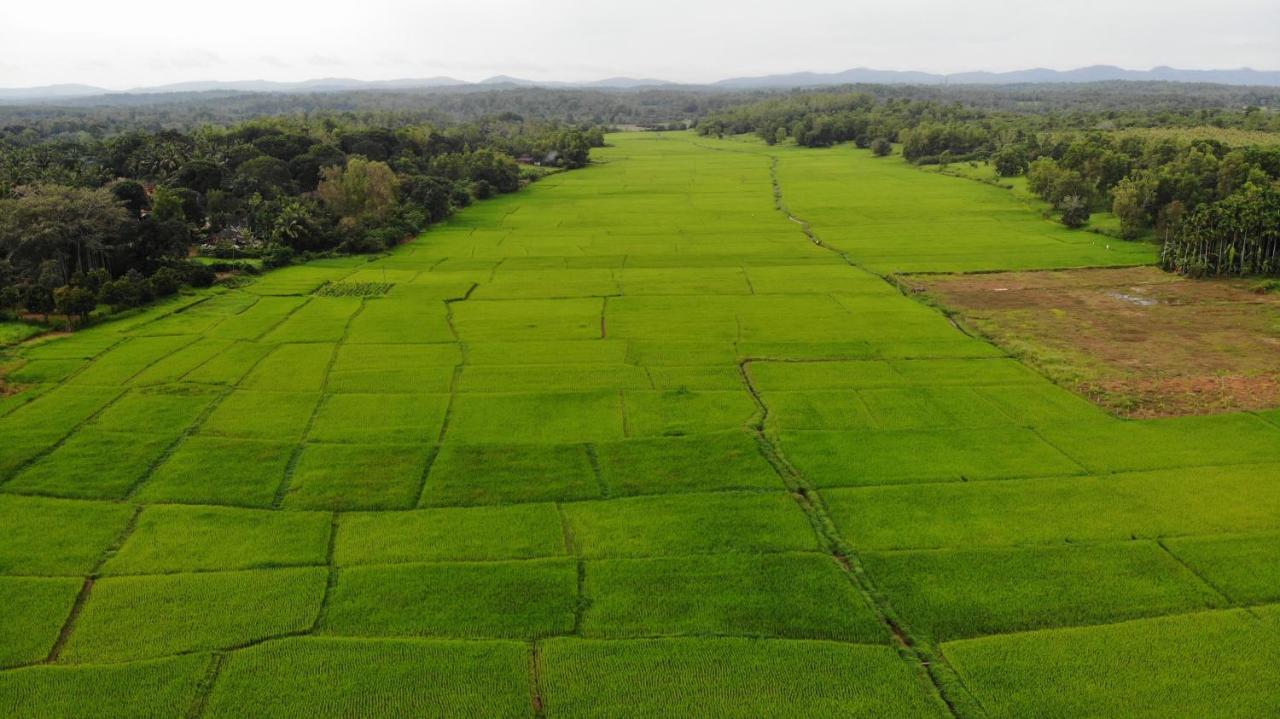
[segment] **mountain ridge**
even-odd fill
[[[297,81],[244,80],[240,81],[196,80],[115,91],[90,85],[72,83],[18,88],[0,88],[0,101],[52,100],[123,94],[149,94],[214,91],[302,93],[362,90],[395,90],[490,86],[495,88],[512,87],[635,89],[650,87],[705,87],[725,89],[785,89],[847,84],[974,85],[997,85],[1035,83],[1074,83],[1112,81],[1158,81],[1236,85],[1280,86],[1280,71],[1264,71],[1248,68],[1226,69],[1183,69],[1159,66],[1146,70],[1132,70],[1110,65],[1094,65],[1066,70],[1058,70],[1041,67],[1002,72],[978,71],[944,74],[907,70],[890,70],[862,67],[827,73],[812,71],[727,78],[706,84],[679,83],[653,78],[612,77],[593,81],[539,81],[499,74],[474,83],[446,76],[382,80],[328,77]]]

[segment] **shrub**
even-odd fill
[[[216,274],[217,270],[213,267],[199,263],[188,263],[183,266],[183,276],[185,282],[193,287],[200,288],[206,288],[212,286],[216,278]]]
[[[872,140],[869,147],[872,152],[875,156],[881,157],[889,155],[892,151],[892,144],[885,138],[881,137]]]
[[[52,295],[57,311],[67,315],[70,324],[73,317],[80,317],[83,321],[97,307],[97,299],[95,293],[84,287],[67,285],[54,290]]]
[[[1087,202],[1080,195],[1066,195],[1059,203],[1059,207],[1062,211],[1062,223],[1071,228],[1078,228],[1083,226],[1089,221],[1090,213]]]
[[[276,244],[266,245],[261,254],[262,263],[264,268],[276,268],[286,266],[292,263],[295,256],[294,250],[286,246]]]
[[[168,267],[157,270],[148,281],[152,295],[156,297],[166,297],[175,294],[180,289],[182,279],[177,271]]]
[[[1030,162],[1025,148],[1019,145],[1006,145],[993,155],[992,160],[998,174],[1002,177],[1012,177],[1020,175],[1027,171]]]

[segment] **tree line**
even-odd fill
[[[1067,111],[1034,113],[988,110],[959,103],[901,98],[882,99],[867,93],[824,93],[816,92],[769,99],[707,116],[697,126],[706,136],[753,132],[769,144],[788,141],[819,148],[846,141],[886,156],[898,142],[905,160],[918,164],[989,161],[1001,177],[1025,176],[1029,190],[1048,202],[1062,222],[1071,227],[1085,226],[1094,211],[1114,212],[1122,238],[1133,240],[1153,232],[1164,245],[1165,267],[1195,274],[1280,273],[1274,238],[1274,197],[1280,174],[1280,144],[1234,146],[1221,140],[1175,133],[1145,134],[1139,129],[1208,127],[1261,133],[1280,133],[1280,112],[1258,106],[1111,111],[1081,107]]]
[[[132,130],[103,138],[53,138],[33,143],[0,140],[0,309],[86,318],[99,304],[124,309],[177,291],[182,284],[207,285],[215,280],[209,266],[187,260],[194,246],[215,257],[257,257],[266,267],[287,264],[295,255],[333,251],[355,253],[382,251],[475,201],[516,190],[548,167],[573,168],[587,164],[589,150],[604,143],[601,129],[503,116],[444,126],[429,124],[379,125],[379,117],[330,118],[265,118],[221,126],[206,125],[190,130]]]

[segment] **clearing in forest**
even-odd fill
[[[23,389],[0,403],[0,714],[15,717],[256,717],[342,716],[537,717],[1018,717],[1274,715],[1280,705],[1274,674],[1280,637],[1280,416],[1273,412],[1134,421],[1113,417],[898,290],[883,274],[1135,265],[1152,261],[1153,248],[1056,228],[997,188],[927,173],[850,147],[810,150],[674,134],[615,134],[591,165],[468,209],[386,257],[325,260],[269,273],[248,286],[189,294],[128,318],[15,350],[7,381]]]

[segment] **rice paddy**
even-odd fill
[[[1148,265],[1154,249],[1053,226],[997,188],[929,173],[846,146],[819,150],[648,132],[614,135],[586,169],[549,176],[522,192],[479,203],[384,257],[331,259],[269,272],[250,285],[203,291],[73,335],[8,348],[6,383],[20,390],[0,404],[0,714],[17,717],[295,717],[310,716],[565,717],[926,717],[1269,716],[1279,712],[1280,421],[1270,412],[1129,421],[1104,413],[886,282],[885,274]]]

